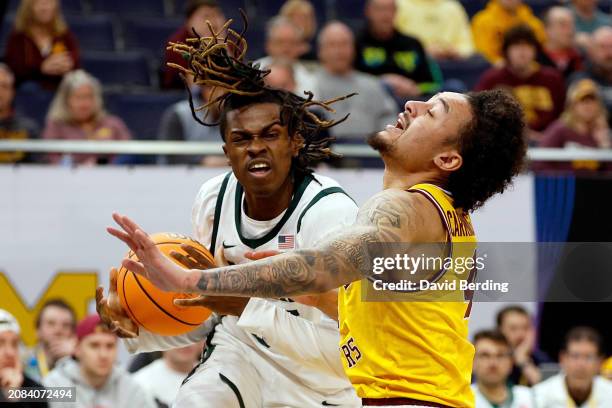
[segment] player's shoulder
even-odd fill
[[[201,200],[212,197],[216,197],[221,194],[224,194],[229,187],[235,183],[235,177],[231,171],[230,171],[211,178],[203,183],[198,192],[198,199]]]
[[[337,206],[344,206],[352,208],[358,208],[355,202],[352,198],[342,187],[337,181],[329,177],[314,173],[311,175],[312,180],[309,184],[307,190],[304,195],[302,200],[309,210],[315,207],[320,207],[324,202],[326,206],[333,202]]]

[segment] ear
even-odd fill
[[[296,133],[291,139],[292,156],[294,157],[298,157],[299,152],[304,146],[304,138],[298,133]]]
[[[225,156],[227,160],[227,165],[231,167],[231,163],[226,143],[223,143],[222,148]]]
[[[434,162],[437,167],[444,171],[448,171],[450,172],[458,170],[462,165],[463,160],[461,156],[455,149],[441,153],[434,157]]]

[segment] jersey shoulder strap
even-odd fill
[[[230,178],[233,172],[228,172],[224,178],[219,191],[215,207],[213,228],[211,242],[209,250],[214,258],[215,252],[216,240],[217,238],[223,200],[227,187]]]

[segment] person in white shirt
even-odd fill
[[[508,381],[512,368],[512,352],[509,342],[500,332],[486,330],[477,333],[474,338],[475,354],[473,368],[473,372],[476,378],[476,383],[472,385],[475,396],[476,408],[536,408],[531,389],[519,385],[515,385]]]
[[[561,373],[546,380],[534,387],[535,396],[538,408],[607,408],[612,407],[612,382],[598,375],[603,360],[602,347],[602,339],[599,333],[590,327],[575,327],[569,331],[566,337],[565,344],[559,356],[559,361],[562,369]]]
[[[173,402],[183,381],[193,368],[199,359],[202,348],[202,341],[188,346],[164,351],[162,358],[158,359],[134,373],[133,378],[146,390],[154,397],[158,405],[169,407]]]

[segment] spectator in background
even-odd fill
[[[497,329],[507,339],[512,351],[513,359],[513,367],[509,378],[512,383],[531,386],[541,381],[541,374],[539,365],[550,360],[546,354],[540,351],[535,348],[536,335],[536,331],[531,317],[523,307],[515,305],[506,307],[498,312],[496,320],[497,324]]]
[[[174,401],[177,393],[182,383],[198,361],[202,350],[203,342],[199,342],[185,347],[164,351],[162,358],[155,361],[136,372],[133,377],[136,382],[152,396],[153,396],[160,407],[170,407]]]
[[[264,77],[265,84],[271,87],[281,89],[295,93],[296,85],[295,77],[293,67],[290,61],[283,59],[273,59],[268,66],[270,73]]]
[[[516,26],[523,24],[529,26],[533,31],[540,44],[544,44],[546,35],[543,23],[532,13],[531,9],[520,0],[490,0],[485,9],[477,13],[472,20],[472,32],[477,50],[492,64],[500,65],[504,62],[503,43],[503,39],[507,31]]]
[[[209,21],[215,31],[220,29],[225,22],[225,17],[221,8],[216,0],[189,0],[185,7],[185,20],[184,25],[171,35],[166,42],[175,42],[186,43],[187,38],[192,38],[197,36],[193,33],[193,29],[201,36],[207,36],[211,35],[205,21]],[[161,87],[165,89],[184,89],[184,84],[179,75],[179,70],[167,66],[168,63],[173,63],[187,68],[187,61],[178,53],[171,50],[165,50],[163,66],[161,68]]]
[[[590,78],[598,85],[604,102],[608,111],[612,111],[612,27],[602,27],[593,33],[592,40],[588,52],[588,59],[586,69],[582,72],[575,73],[570,79],[570,83],[583,78]]]
[[[594,329],[587,327],[575,327],[568,332],[565,343],[559,357],[562,373],[548,379],[534,387],[537,407],[554,408],[578,407],[593,408],[605,408],[612,407],[612,383],[598,375],[603,360],[601,336]]]
[[[8,65],[0,62],[0,140],[7,140],[5,139],[18,140],[37,139],[39,135],[39,131],[38,127],[34,121],[15,112],[13,108],[13,102],[15,94],[15,87],[14,89],[15,78]],[[14,152],[0,152],[0,164],[5,163],[18,163],[31,162],[35,161],[35,156],[20,151]]]
[[[0,403],[4,406],[27,408],[32,407],[47,407],[47,402],[18,402],[13,399],[8,400],[7,389],[17,387],[41,387],[41,385],[29,377],[23,372],[19,356],[19,343],[20,327],[15,317],[6,310],[0,309]]]
[[[213,126],[205,126],[194,120],[192,111],[188,99],[176,103],[166,109],[162,117],[158,134],[158,140],[213,142],[220,142],[220,132],[217,124],[219,117],[219,104],[213,104],[207,111],[209,116],[199,115],[199,119]],[[213,166],[226,164],[226,160],[217,156],[187,155],[169,155],[160,157],[160,164],[204,165]],[[193,102],[195,107],[202,106],[222,95],[218,88],[213,95],[214,87],[193,85],[192,90]]]
[[[293,67],[296,83],[296,93],[302,96],[304,91],[311,91],[314,86],[314,76],[298,59],[304,52],[303,34],[301,29],[290,20],[281,16],[275,16],[267,23],[265,48],[267,56],[258,60],[262,68],[267,68],[273,59],[284,59],[291,62]]]
[[[382,83],[374,76],[358,72],[353,69],[353,64],[355,56],[355,43],[352,31],[344,23],[333,21],[325,25],[318,37],[318,51],[321,67],[316,74],[316,86],[315,97],[321,100],[326,100],[354,92],[359,94],[336,106],[336,118],[341,118],[350,113],[350,117],[344,122],[331,128],[331,135],[339,139],[357,137],[361,140],[370,134],[383,128],[388,124],[397,123],[397,107],[391,96],[384,91]]]
[[[608,149],[612,146],[612,142],[610,138],[610,130],[608,126],[606,110],[596,85],[591,79],[582,79],[571,85],[568,91],[567,106],[560,119],[553,123],[546,131],[540,141],[540,147],[564,148],[573,147],[584,147]],[[589,171],[601,169],[606,170],[612,169],[612,165],[608,165],[595,161],[574,161],[570,162],[547,162],[539,163],[536,167],[542,170],[573,171],[585,170]]]
[[[41,381],[55,366],[58,361],[62,358],[72,356],[76,346],[76,337],[75,333],[76,321],[76,316],[74,311],[67,303],[60,299],[53,299],[46,302],[41,308],[36,318],[36,324],[37,344],[28,355],[25,360],[25,371],[29,376],[37,381]]]
[[[532,30],[527,25],[521,25],[511,29],[505,33],[502,47],[505,64],[502,68],[491,68],[484,73],[476,87],[477,91],[499,88],[507,88],[513,93],[524,109],[526,122],[530,130],[529,135],[532,142],[537,141],[540,136],[539,132],[545,130],[549,124],[559,117],[563,109],[565,96],[565,89],[563,77],[556,69],[541,66],[535,61],[540,46]]]
[[[437,92],[440,86],[435,80],[425,52],[420,42],[416,38],[400,34],[393,26],[396,10],[395,0],[367,0],[365,11],[367,26],[358,36],[356,42],[356,49],[355,68],[361,71],[378,76],[388,85],[397,99],[403,102],[407,99]]]
[[[474,343],[475,351],[473,367],[473,371],[476,381],[472,386],[475,396],[475,406],[479,408],[495,408],[499,407],[510,408],[535,408],[532,392],[528,387],[516,385],[508,381],[513,366],[511,347],[504,335],[496,331],[479,331],[474,337]]]
[[[315,39],[317,30],[317,21],[314,7],[310,1],[306,0],[289,0],[284,3],[278,14],[288,19],[296,26],[300,28],[302,35],[302,52],[298,59],[315,61],[317,60]]]
[[[61,12],[59,0],[22,0],[16,14],[15,24],[7,40],[5,59],[15,74],[18,86],[27,81],[32,81],[44,89],[55,90],[63,77],[67,72],[79,67],[79,47],[76,39],[67,26]]]
[[[599,10],[597,6],[598,0],[572,0],[571,9],[574,15],[577,33],[577,41],[580,46],[587,48],[590,42],[590,35],[600,28],[603,27],[612,25],[612,21],[608,15]]]
[[[547,41],[544,47],[544,58],[542,62],[557,69],[567,78],[574,73],[583,69],[583,56],[575,44],[575,29],[573,16],[568,8],[556,6],[548,10],[544,19],[547,37]]]
[[[76,329],[78,340],[75,355],[78,361],[71,358],[62,359],[43,381],[46,387],[76,387],[76,402],[50,403],[51,408],[85,408],[96,407],[155,408],[156,405],[151,395],[138,384],[127,372],[115,365],[117,356],[117,336],[104,325],[97,314],[88,316],[79,323]]]
[[[395,21],[395,27],[403,34],[417,37],[424,45],[430,55],[437,59],[454,59],[470,57],[475,51],[468,17],[461,3],[455,0],[397,0],[398,11]]]
[[[106,112],[103,103],[101,86],[98,80],[83,70],[77,70],[65,75],[56,94],[51,103],[42,137],[46,139],[79,140],[131,140],[131,134],[123,121],[119,118]],[[86,165],[105,164],[113,161],[113,156],[90,154],[79,154],[71,155],[51,154],[47,157],[51,163],[56,164],[60,163]]]

